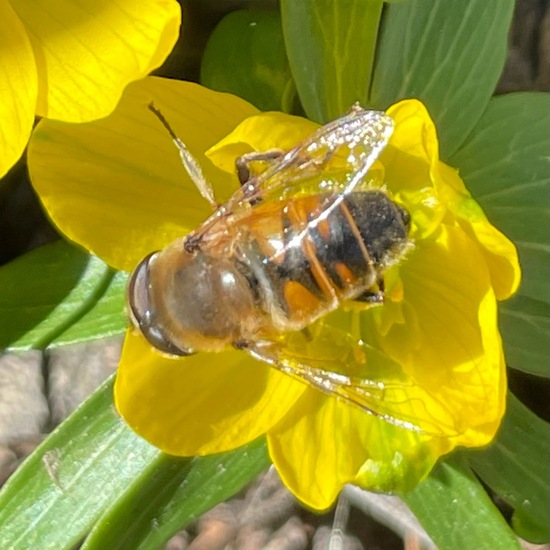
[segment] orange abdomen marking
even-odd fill
[[[269,311],[273,304],[282,311],[293,328],[303,326],[336,307],[342,300],[352,299],[374,285],[378,277],[377,267],[394,244],[406,240],[407,233],[395,204],[385,196],[380,213],[380,192],[357,192],[347,197],[324,219],[319,219],[327,195],[298,198],[279,204],[257,205],[252,216],[241,221],[248,231],[247,259],[255,276],[255,282],[264,310]]]

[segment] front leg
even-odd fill
[[[352,301],[367,305],[375,305],[384,303],[384,278],[379,278],[376,285],[366,290]]]
[[[265,161],[275,161],[282,157],[285,153],[285,151],[278,149],[271,149],[264,152],[253,152],[240,156],[236,161],[236,165],[237,175],[241,186],[243,186],[251,180],[251,174],[250,165],[252,162]]]

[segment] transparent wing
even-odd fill
[[[279,159],[272,162],[264,172],[252,178],[235,195],[230,202],[241,202],[243,197],[253,202],[278,198],[289,198],[306,188],[306,192],[318,194],[334,191],[341,193],[349,193],[365,180],[368,171],[387,144],[393,132],[393,120],[383,112],[364,110],[356,105],[348,114],[320,128],[308,138]]]
[[[312,212],[307,223],[315,222],[319,217],[328,215],[350,193],[369,182],[368,172],[387,144],[393,132],[393,120],[383,112],[365,110],[355,105],[348,114],[320,128],[304,141],[279,158],[272,160],[264,171],[252,177],[193,234],[197,237],[209,231],[221,219],[234,221],[249,213],[257,205],[264,203],[275,203],[282,200],[289,200],[297,196],[318,196],[322,198],[316,211]]]
[[[252,343],[247,350],[254,357],[268,363],[279,370],[325,393],[359,408],[395,426],[428,435],[439,437],[452,437],[461,433],[460,420],[448,403],[440,402],[408,376],[400,365],[380,351],[345,332],[319,321],[305,331],[286,334],[280,341]]]

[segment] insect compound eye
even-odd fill
[[[185,349],[175,346],[168,336],[164,332],[162,327],[157,321],[151,295],[151,289],[149,273],[151,263],[157,253],[154,252],[143,259],[133,272],[130,279],[128,289],[128,302],[131,320],[134,326],[139,329],[148,342],[156,349],[160,352],[175,356],[187,356],[195,353],[193,350]]]
[[[137,328],[141,327],[142,323],[146,321],[151,314],[150,310],[149,295],[149,263],[152,257],[156,253],[152,253],[142,260],[135,269],[130,278],[128,289],[128,303],[131,315],[131,319],[133,323]]]

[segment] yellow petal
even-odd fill
[[[276,149],[289,150],[307,137],[317,129],[318,125],[304,118],[276,112],[267,112],[246,119],[233,131],[208,151],[207,156],[215,165],[227,172],[233,173],[236,158],[252,151],[264,152],[270,149]]]
[[[456,170],[439,161],[438,156],[438,144],[436,128],[423,104],[416,100],[404,100],[390,107],[387,112],[394,119],[396,127],[387,149],[380,158],[386,167],[386,182],[396,197],[414,213],[412,238],[427,238],[442,220],[447,209],[460,219],[464,228],[484,249],[485,258],[490,270],[492,284],[498,299],[505,299],[515,292],[520,282],[520,271],[517,253],[513,243],[490,224],[478,204],[474,201],[465,187]]]
[[[25,30],[16,14],[12,9],[9,2],[0,2],[0,160],[0,177],[2,177],[21,156],[29,138],[34,120],[34,114],[37,98],[37,77],[35,63],[31,45],[26,35]]]
[[[488,443],[494,435],[504,411],[505,371],[500,336],[498,330],[496,300],[491,287],[488,270],[477,244],[460,228],[442,226],[438,240],[419,243],[415,251],[400,268],[404,289],[403,313],[406,323],[395,324],[379,342],[386,352],[401,364],[409,376],[410,384],[401,388],[389,388],[384,394],[393,401],[401,394],[404,405],[403,410],[421,419],[421,426],[437,425],[456,445],[479,446]],[[377,338],[375,316],[387,314],[379,307],[379,311],[366,314],[365,339]],[[397,303],[389,307],[400,307]]]
[[[114,109],[128,83],[141,78],[160,65],[174,46],[178,36],[181,15],[178,3],[174,0],[97,0],[93,2],[82,0],[39,0],[32,2],[13,0],[12,5],[27,29],[38,61],[39,75],[39,96],[37,115],[75,122],[82,122],[106,116]]]
[[[445,440],[433,441],[427,436],[391,425],[366,413],[358,408],[344,404],[335,398],[329,398],[315,390],[309,389],[276,427],[268,433],[269,453],[286,486],[306,505],[317,510],[324,510],[331,506],[345,483],[358,483],[366,489],[388,491],[405,490],[415,485],[428,473],[438,457],[451,447]]]
[[[432,167],[436,165],[438,160],[438,141],[435,126],[423,104],[417,100],[412,99],[401,101],[389,108],[386,113],[394,119],[395,129],[387,148],[382,155],[381,160],[386,167],[386,177],[392,189],[398,190],[403,188],[420,189],[432,181],[431,173]]]
[[[183,168],[178,152],[165,128],[146,106],[153,101],[202,165],[206,178],[223,186],[230,179],[206,159],[202,153],[232,130],[240,121],[258,110],[237,97],[212,91],[192,83],[150,77],[130,85],[114,113],[102,120],[80,125],[43,120],[33,134],[29,148],[29,168],[32,182],[52,220],[64,234],[118,269],[131,270],[143,256],[164,246],[196,226],[210,214],[211,208],[200,195]]]
[[[245,352],[233,350],[217,354],[201,354],[181,359],[166,358],[154,352],[141,336],[128,332],[115,384],[115,400],[118,411],[136,432],[157,447],[170,454],[185,456],[208,454],[230,450],[247,443],[262,435],[281,419],[305,390],[306,386],[275,370],[251,358]]]
[[[411,235],[415,239],[426,239],[439,226],[447,211],[446,206],[439,199],[436,186],[434,169],[438,164],[438,142],[435,126],[423,104],[416,100],[404,100],[390,107],[387,112],[394,119],[395,129],[388,145],[381,155],[380,160],[386,169],[385,182],[396,200],[413,213]]]
[[[498,300],[504,300],[511,296],[518,288],[521,280],[521,271],[516,247],[509,239],[490,223],[478,203],[470,196],[456,170],[440,162],[437,168],[437,181],[445,183],[440,186],[439,192],[444,198],[445,202],[459,220],[465,231],[481,245],[490,273],[492,285]]]

